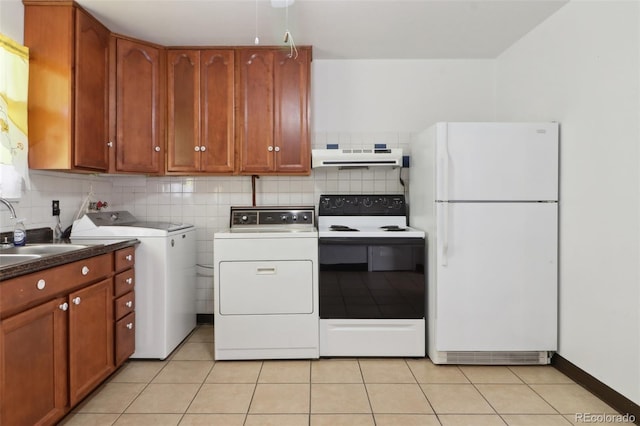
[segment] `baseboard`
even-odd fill
[[[198,313],[196,318],[197,324],[209,325],[214,323],[214,315],[212,314],[200,314]]]
[[[640,424],[640,406],[597,379],[561,356],[556,353],[552,356],[551,364],[558,370],[588,390],[599,398],[622,414],[628,414],[635,417],[635,424]]]

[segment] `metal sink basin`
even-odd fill
[[[29,261],[37,259],[42,257],[42,255],[36,254],[16,254],[10,253],[0,252],[0,267],[7,266]]]
[[[0,257],[6,255],[38,255],[42,256],[59,254],[82,249],[89,247],[87,245],[75,244],[29,244],[22,246],[12,247],[0,250]]]

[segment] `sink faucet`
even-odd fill
[[[14,208],[9,201],[5,199],[0,197],[0,202],[6,205],[10,212],[10,218],[15,219],[16,217],[16,213]]]

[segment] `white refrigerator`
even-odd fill
[[[551,353],[557,349],[559,127],[557,123],[490,123],[438,123],[421,133],[412,144],[410,174],[410,224],[427,232],[427,352],[433,363],[476,364],[544,364],[549,362]]]

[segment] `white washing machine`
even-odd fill
[[[128,238],[137,238],[140,242],[136,249],[135,271],[136,313],[136,349],[131,358],[165,359],[196,326],[196,242],[195,227],[191,225],[162,222],[149,222],[139,221],[130,213],[126,211],[89,213],[74,222],[71,233],[71,241]]]
[[[319,358],[318,252],[317,231],[314,224],[314,207],[231,207],[231,230],[214,234],[214,343],[216,360],[245,359],[306,359]]]

